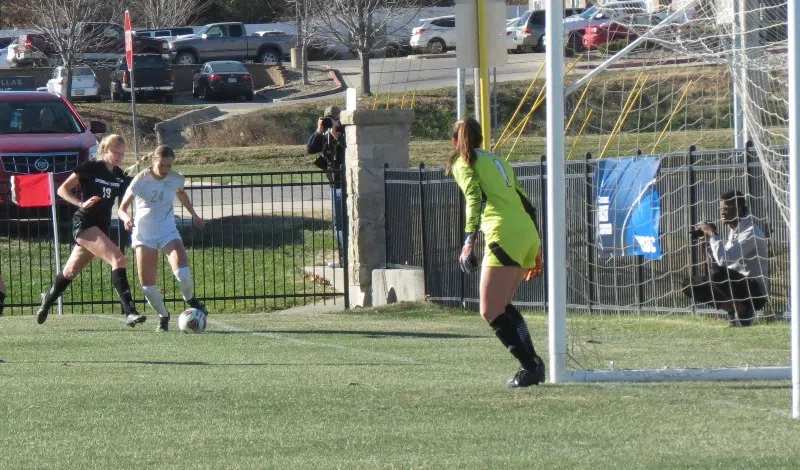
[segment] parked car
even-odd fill
[[[455,15],[438,17],[420,20],[420,26],[412,29],[410,44],[413,51],[423,51],[430,54],[436,54],[445,52],[449,49],[454,49],[456,45],[456,38]]]
[[[517,44],[516,40],[517,30],[521,17],[511,19],[506,22],[506,47],[509,52],[516,52],[517,48]]]
[[[588,26],[582,39],[583,46],[588,49],[596,48],[611,41],[619,39],[627,41],[631,41],[639,37],[623,25],[614,21],[610,21],[600,25],[594,26]]]
[[[194,35],[194,29],[191,27],[177,27],[173,28],[150,29],[134,31],[136,35],[141,37],[158,38],[164,40],[172,39],[178,37],[184,36],[186,37]]]
[[[71,101],[82,100],[101,102],[100,85],[94,72],[90,67],[81,66],[72,68],[72,78]],[[61,95],[65,95],[67,86],[66,79],[67,71],[65,66],[59,66],[54,69],[52,77],[48,81],[46,87],[47,91]]]
[[[594,14],[593,23],[586,27],[582,41],[584,48],[594,48],[614,40],[621,39],[627,41],[632,41],[638,37],[637,31],[645,30],[660,22],[670,14],[664,11],[656,12],[649,11],[649,5],[642,1],[623,1],[621,2],[611,2]],[[674,27],[674,34],[679,35],[685,27],[690,27],[693,22],[694,11],[679,15],[669,27]]]
[[[527,51],[544,52],[545,21],[546,17],[545,10],[530,10],[521,16],[518,28],[517,26],[516,39],[517,49],[521,52]],[[586,9],[580,8],[565,8],[564,15],[565,19],[581,13]]]
[[[168,42],[171,58],[174,63],[185,65],[202,63],[212,60],[227,60],[254,61],[262,63],[277,63],[289,56],[290,50],[296,42],[295,36],[287,34],[280,35],[256,36],[248,36],[245,26],[241,23],[216,23],[207,25],[195,36],[184,38],[179,38]]]
[[[214,61],[206,63],[194,76],[193,81],[192,94],[194,98],[202,98],[210,101],[216,97],[234,97],[242,96],[248,101],[253,101],[254,95],[252,77],[248,70],[241,62],[233,61]]]
[[[93,61],[100,62],[113,62],[124,56],[125,46],[124,27],[114,23],[90,22],[82,26],[83,32],[85,36],[86,46],[81,53],[81,59],[85,62]],[[15,53],[14,66],[23,66],[49,62],[58,58],[58,54],[53,46],[43,34],[39,33],[22,34],[19,38]],[[166,41],[134,35],[133,46],[135,53],[145,53],[168,54],[169,50]]]
[[[76,167],[90,159],[97,157],[98,141],[94,134],[106,133],[106,126],[103,122],[91,121],[87,127],[69,102],[61,96],[52,93],[32,91],[8,91],[0,93],[0,181],[0,187],[8,188],[11,175],[50,172],[55,173],[56,184],[63,182]],[[0,191],[0,203],[5,203],[7,191]]]
[[[137,97],[156,99],[163,98],[165,102],[170,103],[174,101],[174,89],[175,75],[169,63],[159,54],[133,54],[134,70],[134,82],[135,92]],[[125,59],[120,59],[110,77],[110,88],[112,101],[130,101],[132,92],[129,71]]]

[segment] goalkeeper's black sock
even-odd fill
[[[62,273],[58,273],[50,289],[45,296],[41,308],[46,311],[50,309],[55,304],[57,300],[65,291],[72,281],[72,279],[67,279]]]
[[[506,305],[506,313],[512,316],[517,323],[518,332],[525,342],[530,352],[534,357],[537,356],[531,336],[525,320],[521,313],[511,304]]]
[[[126,268],[119,268],[111,271],[112,284],[117,292],[123,309],[123,315],[126,315],[136,313],[136,311],[126,273]]]
[[[523,368],[534,372],[537,368],[535,361],[536,356],[532,346],[528,346],[529,336],[527,341],[522,332],[528,332],[524,320],[520,323],[518,319],[514,318],[514,315],[504,312],[495,319],[490,325],[495,331],[496,336],[507,349],[520,363]]]
[[[0,316],[2,316],[3,315],[4,303],[6,295],[5,292],[0,292]]]

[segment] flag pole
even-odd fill
[[[61,268],[60,253],[60,246],[58,232],[57,212],[56,205],[56,195],[54,179],[54,173],[48,173],[50,196],[52,217],[55,263],[55,271],[56,277],[60,272]],[[58,302],[58,314],[63,315],[63,304],[62,297],[59,295]]]

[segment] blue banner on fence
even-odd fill
[[[595,177],[596,197],[596,242],[599,254],[609,256],[631,256],[640,255],[648,259],[660,259],[662,255],[659,238],[660,220],[660,195],[655,184],[660,162],[655,156],[634,158],[604,159],[599,161]]]

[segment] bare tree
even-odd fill
[[[99,41],[111,41],[116,39],[104,36],[105,24],[121,17],[122,13],[103,0],[38,0],[32,3],[22,0],[15,6],[28,10],[28,28],[36,32],[30,35],[31,47],[49,59],[53,58],[66,69],[66,96],[70,98],[72,90],[72,70],[74,66],[83,63],[85,52],[91,47],[96,47]]]
[[[132,10],[136,11],[137,15],[147,27],[152,29],[159,28],[181,26],[189,24],[195,19],[200,17],[213,4],[212,0],[134,0]]]
[[[348,49],[357,53],[361,62],[361,92],[365,95],[371,95],[369,59],[376,53],[387,48],[392,40],[398,33],[406,30],[409,23],[415,19],[420,9],[420,0],[326,0],[323,9],[323,14],[315,18],[324,34]]]
[[[309,47],[319,43],[319,36],[323,29],[322,21],[317,17],[325,13],[326,5],[322,0],[290,0],[290,2],[295,8],[296,31],[297,37],[297,47],[300,52],[300,65],[303,83],[309,85],[308,64],[308,59]]]

